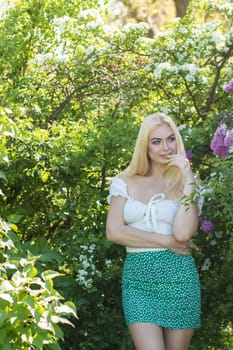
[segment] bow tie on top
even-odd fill
[[[153,231],[158,233],[159,229],[158,224],[158,216],[157,209],[162,201],[165,199],[165,195],[162,193],[158,193],[160,194],[155,194],[150,200],[147,206],[145,217],[146,223],[149,228],[150,226]]]

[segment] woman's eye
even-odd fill
[[[175,137],[170,137],[169,140],[170,142],[174,142],[175,141]]]

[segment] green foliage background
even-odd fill
[[[109,24],[109,8],[96,0],[82,1],[18,0],[0,21],[1,159],[0,179],[1,197],[0,217],[11,226],[20,241],[31,254],[44,257],[38,266],[39,270],[52,269],[62,274],[54,280],[55,288],[68,300],[72,300],[77,308],[78,320],[74,319],[75,328],[62,324],[64,338],[60,347],[65,350],[114,349],[133,349],[125,327],[121,310],[120,279],[122,264],[124,257],[124,248],[112,245],[105,240],[105,220],[108,207],[106,200],[110,178],[126,166],[131,154],[139,125],[143,117],[157,110],[163,111],[171,116],[180,124],[186,147],[193,152],[192,165],[202,180],[205,191],[205,203],[201,217],[210,219],[215,225],[214,233],[207,235],[200,230],[194,239],[199,248],[193,253],[199,269],[202,287],[202,328],[196,331],[191,350],[230,350],[233,346],[232,314],[233,300],[233,281],[231,269],[233,258],[233,215],[231,207],[233,191],[232,153],[224,159],[214,156],[210,148],[210,142],[217,127],[224,121],[232,130],[232,94],[225,92],[223,88],[232,78],[233,64],[232,56],[233,42],[232,20],[233,16],[233,5],[231,0],[199,1],[191,2],[186,16],[181,20],[172,21],[164,31],[152,38],[148,37],[148,27],[145,23],[133,24],[117,27]]]

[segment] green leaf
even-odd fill
[[[8,319],[8,316],[6,312],[0,312],[0,329],[3,325],[4,326],[5,321]],[[0,342],[4,334],[4,330],[0,330]]]
[[[48,350],[61,350],[61,348],[59,344],[57,343],[55,344],[48,344],[47,347]]]
[[[10,294],[2,293],[0,293],[0,298],[4,300],[9,302],[11,305],[14,301],[14,300],[11,296]]]
[[[7,280],[3,280],[5,279],[1,280],[0,287],[0,291],[8,291],[10,292],[15,291],[15,287],[14,287],[12,282]]]
[[[18,287],[21,285],[25,284],[27,280],[27,278],[23,277],[21,272],[17,271],[12,275],[12,278],[11,278],[17,288]]]
[[[58,339],[63,339],[64,334],[61,327],[57,324],[54,324],[54,328],[56,336]]]
[[[6,183],[8,180],[6,174],[2,171],[0,169],[0,178],[2,178]]]
[[[56,277],[60,276],[62,275],[58,272],[50,270],[45,270],[47,271],[43,271],[42,276],[42,277],[45,281],[49,279],[52,279]]]
[[[39,335],[41,334],[36,334],[33,338],[32,345],[33,345],[39,349],[43,349],[43,336]]]
[[[23,215],[13,214],[11,214],[7,216],[7,220],[9,223],[16,224],[23,218]]]
[[[37,270],[35,266],[31,265],[28,265],[24,267],[23,272],[26,273],[27,277],[33,278],[34,277],[37,275]]]
[[[75,305],[71,302],[66,302],[62,305],[58,306],[55,307],[55,312],[60,314],[64,313],[65,314],[70,314],[74,316],[75,317],[77,317],[76,313],[76,309]]]
[[[45,330],[53,333],[54,335],[54,330],[53,326],[47,319],[43,317],[43,319],[42,317],[38,323],[38,327],[42,329],[43,330]]]
[[[2,350],[15,350],[10,344],[7,344],[3,345],[3,346]]]
[[[56,324],[58,323],[67,324],[74,327],[74,325],[66,318],[54,315],[51,317],[52,322],[56,323]]]

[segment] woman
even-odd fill
[[[127,168],[112,181],[108,198],[110,205],[106,226],[107,239],[112,242],[126,246],[126,259],[124,264],[122,280],[122,293],[124,316],[134,344],[137,350],[187,350],[189,346],[194,329],[200,327],[200,288],[197,270],[193,259],[190,253],[190,248],[196,248],[190,240],[197,230],[198,226],[198,209],[193,200],[196,183],[189,162],[186,157],[183,142],[177,127],[169,117],[161,113],[155,113],[145,118],[140,128],[131,162]]]

